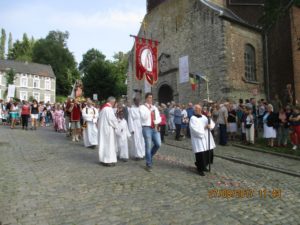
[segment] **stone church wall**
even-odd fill
[[[231,23],[223,19],[213,10],[209,8],[198,0],[168,0],[153,9],[145,16],[144,21],[146,24],[146,31],[145,33],[142,25],[138,36],[149,38],[160,41],[159,50],[159,56],[167,55],[165,64],[160,67],[164,67],[159,76],[158,82],[153,86],[151,90],[154,95],[155,102],[159,100],[159,91],[162,86],[167,85],[171,86],[173,93],[173,100],[177,102],[186,103],[191,101],[195,103],[207,98],[207,94],[206,83],[202,80],[196,90],[192,91],[190,82],[179,83],[179,58],[187,55],[189,58],[189,69],[191,73],[200,73],[208,77],[209,83],[210,100],[219,101],[227,99],[229,97],[241,97],[230,91],[238,91],[246,87],[249,88],[242,80],[243,70],[244,67],[243,62],[244,57],[243,53],[244,47],[239,45],[244,37],[256,47],[261,49],[257,53],[257,61],[261,60],[262,53],[261,38],[257,33],[253,34],[248,30],[236,25],[231,25]],[[128,95],[129,100],[133,94],[133,89],[142,89],[144,92],[144,81],[137,81],[134,77],[134,51],[132,53],[128,76]],[[258,69],[259,77],[262,72],[262,65],[258,65]],[[238,34],[240,28],[242,30],[241,34]]]

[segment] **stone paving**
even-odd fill
[[[0,220],[2,224],[19,224],[54,225],[67,224],[71,225],[88,224],[125,224],[219,224],[223,225],[228,224],[299,224],[300,218],[299,212],[300,204],[300,179],[295,177],[232,162],[216,157],[211,173],[207,173],[205,177],[198,176],[194,168],[194,157],[192,153],[181,148],[163,145],[155,159],[154,170],[150,173],[144,170],[144,161],[119,162],[115,167],[104,167],[99,165],[97,151],[83,148],[82,143],[73,143],[66,139],[65,135],[53,132],[50,128],[42,128],[36,131],[11,130],[7,128],[0,127]]]
[[[228,144],[228,146],[217,146],[217,149],[215,151],[217,155],[229,157],[236,159],[246,160],[246,161],[257,164],[268,166],[295,173],[300,175],[300,161],[295,159],[289,159],[282,157],[266,153],[262,153],[257,151],[253,151],[245,149]],[[192,150],[190,139],[184,139],[181,141],[175,141],[171,135],[166,138],[166,144]]]

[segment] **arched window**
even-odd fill
[[[244,57],[245,65],[245,77],[247,81],[256,81],[256,66],[255,53],[255,49],[252,45],[248,44],[246,44],[245,49]]]

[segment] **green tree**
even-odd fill
[[[15,71],[12,69],[10,69],[6,74],[5,73],[6,83],[7,88],[9,84],[13,84],[14,83],[15,75]]]
[[[13,46],[13,40],[11,32],[9,33],[8,46],[8,53],[12,50]]]
[[[41,39],[36,42],[33,49],[33,53],[32,58],[34,62],[44,64],[51,65],[54,72],[56,76],[56,91],[57,95],[69,95],[71,91],[73,85],[76,79],[80,78],[80,75],[77,69],[77,64],[73,55],[66,46],[68,34],[67,32],[63,33],[59,31],[50,31],[48,36],[45,39]]]
[[[99,50],[93,48],[89,50],[83,55],[83,58],[79,65],[79,70],[82,74],[86,74],[89,67],[92,63],[98,60],[105,61],[106,56],[99,51]]]
[[[1,33],[0,46],[0,59],[4,59],[5,57],[5,49],[6,37],[6,33],[4,29],[1,29]]]
[[[32,54],[33,48],[35,44],[35,39],[34,41],[33,36],[30,40],[25,32],[24,32],[22,41],[17,40],[14,44],[12,49],[9,51],[8,55],[8,59],[19,61],[24,61],[31,62],[32,60]]]
[[[126,76],[128,68],[128,63],[129,51],[128,53],[118,52],[113,56],[114,60],[112,63],[113,65],[113,71],[117,78],[116,85],[117,86],[116,91],[118,92],[117,96],[125,95],[127,90],[125,83],[127,77]]]
[[[47,40],[51,40],[55,42],[60,43],[63,47],[67,47],[67,41],[69,37],[69,33],[68,31],[62,32],[58,30],[56,31],[50,31],[47,36],[46,38]]]
[[[106,99],[110,96],[114,96],[118,97],[118,94],[116,90],[117,77],[113,74],[113,66],[109,61],[105,61],[100,59],[97,59],[97,60],[90,64],[86,71],[86,72],[82,80],[83,82],[84,88],[84,92],[86,97],[92,97],[94,93],[98,94],[98,98],[100,101]]]
[[[128,64],[128,54],[120,52],[114,55],[114,61],[105,60],[106,56],[96,49],[90,49],[83,55],[83,59],[79,66],[80,71],[84,74],[82,79],[84,87],[84,92],[87,97],[92,97],[93,94],[98,94],[99,100],[104,100],[111,95],[116,97],[120,97],[126,93],[126,87],[125,83]]]

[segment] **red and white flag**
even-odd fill
[[[156,83],[158,79],[158,56],[157,58],[158,52],[158,43],[157,41],[147,40],[143,38],[135,37],[135,50],[136,72],[136,77],[138,80],[142,80],[144,76],[149,84],[152,85]]]

